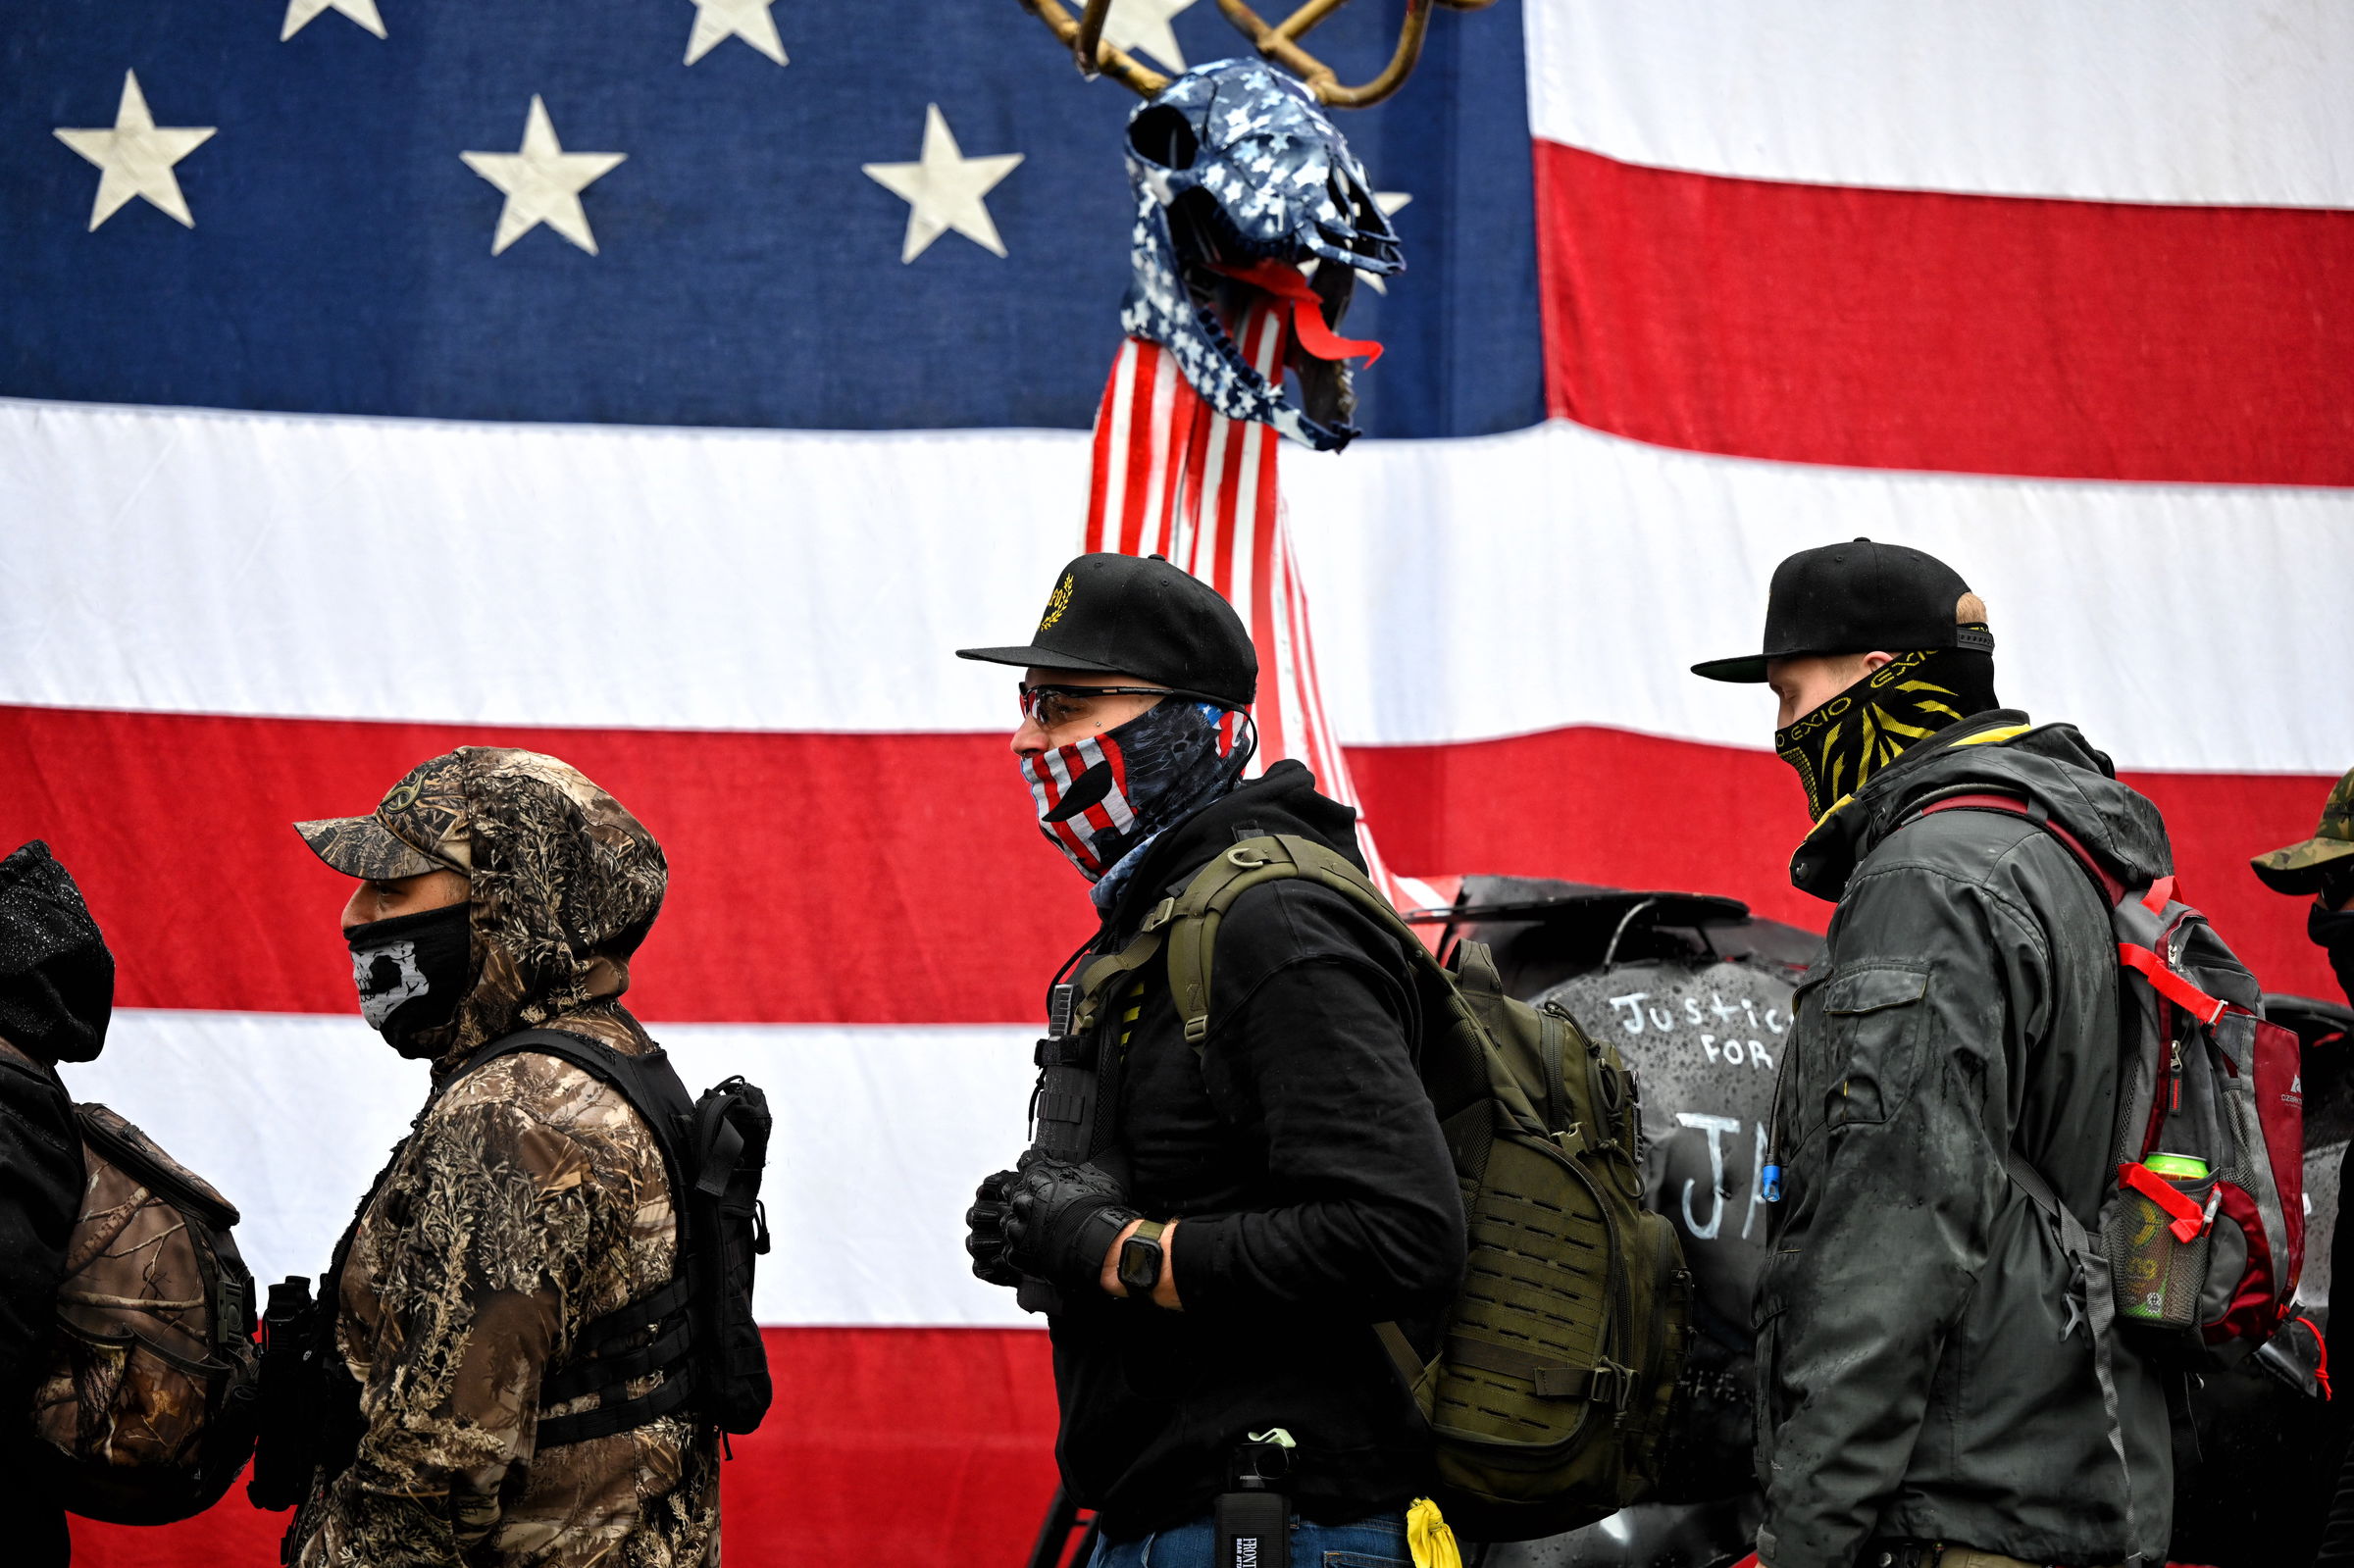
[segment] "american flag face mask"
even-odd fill
[[[1166,699],[1132,720],[1080,741],[1019,759],[1023,776],[1032,792],[1043,834],[1092,882],[1099,881],[1132,850],[1225,790],[1239,774],[1249,751],[1236,751],[1236,732],[1244,715],[1206,703]]]

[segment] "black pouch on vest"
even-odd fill
[[[1281,1492],[1263,1487],[1224,1492],[1214,1500],[1213,1516],[1216,1539],[1215,1568],[1288,1568],[1289,1499]]]
[[[313,1307],[308,1277],[291,1277],[270,1288],[259,1356],[257,1444],[247,1494],[255,1508],[280,1511],[297,1505],[307,1494],[317,1460],[305,1405],[306,1370],[303,1364]]]
[[[1284,1489],[1289,1476],[1292,1440],[1280,1427],[1238,1445],[1232,1473],[1233,1488],[1217,1496],[1213,1505],[1213,1526],[1216,1539],[1215,1568],[1288,1568],[1289,1499]]]

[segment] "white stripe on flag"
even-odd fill
[[[2074,721],[2124,768],[2339,774],[2354,757],[2354,703],[2315,701],[2316,688],[2354,664],[2354,622],[2341,601],[2354,573],[2354,491],[2055,481],[1825,468],[1706,456],[1623,440],[1559,422],[1503,437],[1354,446],[1343,463],[1286,451],[1293,530],[1318,611],[1318,655],[1339,733],[1351,741],[1492,737],[1583,723],[1762,748],[1772,732],[1772,705],[1762,689],[1695,679],[1690,663],[1759,649],[1766,586],[1775,564],[1799,549],[1863,535],[1922,548],[1951,563],[1991,606],[2000,695],[2041,718]]]
[[[763,1192],[775,1242],[756,1272],[756,1306],[762,1322],[803,1325],[1035,1325],[1013,1306],[1011,1293],[980,1284],[964,1265],[962,1217],[980,1178],[1010,1164],[1024,1143],[1034,1030],[1020,1027],[672,1025],[648,1024],[672,1055],[691,1094],[739,1072],[764,1087],[777,1122]],[[239,1245],[259,1281],[321,1272],[355,1204],[428,1090],[424,1064],[399,1059],[356,1017],[127,1010],[117,1012],[104,1055],[62,1071],[75,1097],[109,1103],[240,1206]]]
[[[2334,0],[1529,0],[1526,26],[1531,124],[1535,135],[1638,164],[1727,176],[1858,186],[2196,205],[2354,207],[2354,7]]]
[[[1124,510],[1129,481],[1129,454],[1140,370],[1138,358],[1124,346],[1107,389],[1102,412],[1103,426],[1097,438],[1102,443],[1101,481],[1093,492],[1089,527],[1082,553],[1119,550],[1119,540],[1128,527]]]
[[[1019,639],[1073,540],[1039,519],[1082,517],[1090,450],[1079,432],[825,434],[294,418],[0,401],[0,517],[37,521],[0,531],[0,701],[65,707],[604,728],[1003,733],[1002,669],[951,659],[951,648]],[[1947,557],[1993,605],[2005,697],[2045,716],[2073,718],[2126,767],[2335,775],[2354,757],[2354,709],[2312,700],[2314,674],[2354,667],[2354,630],[2338,585],[2354,581],[2354,491],[2038,481],[1773,464],[1659,448],[1558,423],[1492,438],[1357,443],[1339,458],[1287,449],[1279,454],[1333,733],[1350,743],[1469,740],[1587,723],[1732,744],[1762,745],[1770,723],[1755,692],[1692,679],[1689,662],[1756,647],[1769,571],[1790,550],[1862,534],[1915,544]],[[398,659],[348,633],[355,607],[403,632]]]

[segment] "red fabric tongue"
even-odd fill
[[[1323,319],[1321,302],[1305,278],[1294,267],[1272,260],[1263,260],[1247,266],[1214,266],[1215,272],[1251,283],[1287,304],[1294,332],[1299,344],[1313,357],[1328,361],[1363,355],[1368,367],[1382,356],[1384,346],[1377,341],[1343,338],[1333,331]]]

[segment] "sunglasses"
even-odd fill
[[[1166,696],[1183,694],[1167,687],[1129,685],[1092,686],[1044,683],[1037,684],[1017,683],[1017,692],[1023,718],[1043,729],[1051,730],[1087,717],[1096,699],[1111,695],[1146,695]]]

